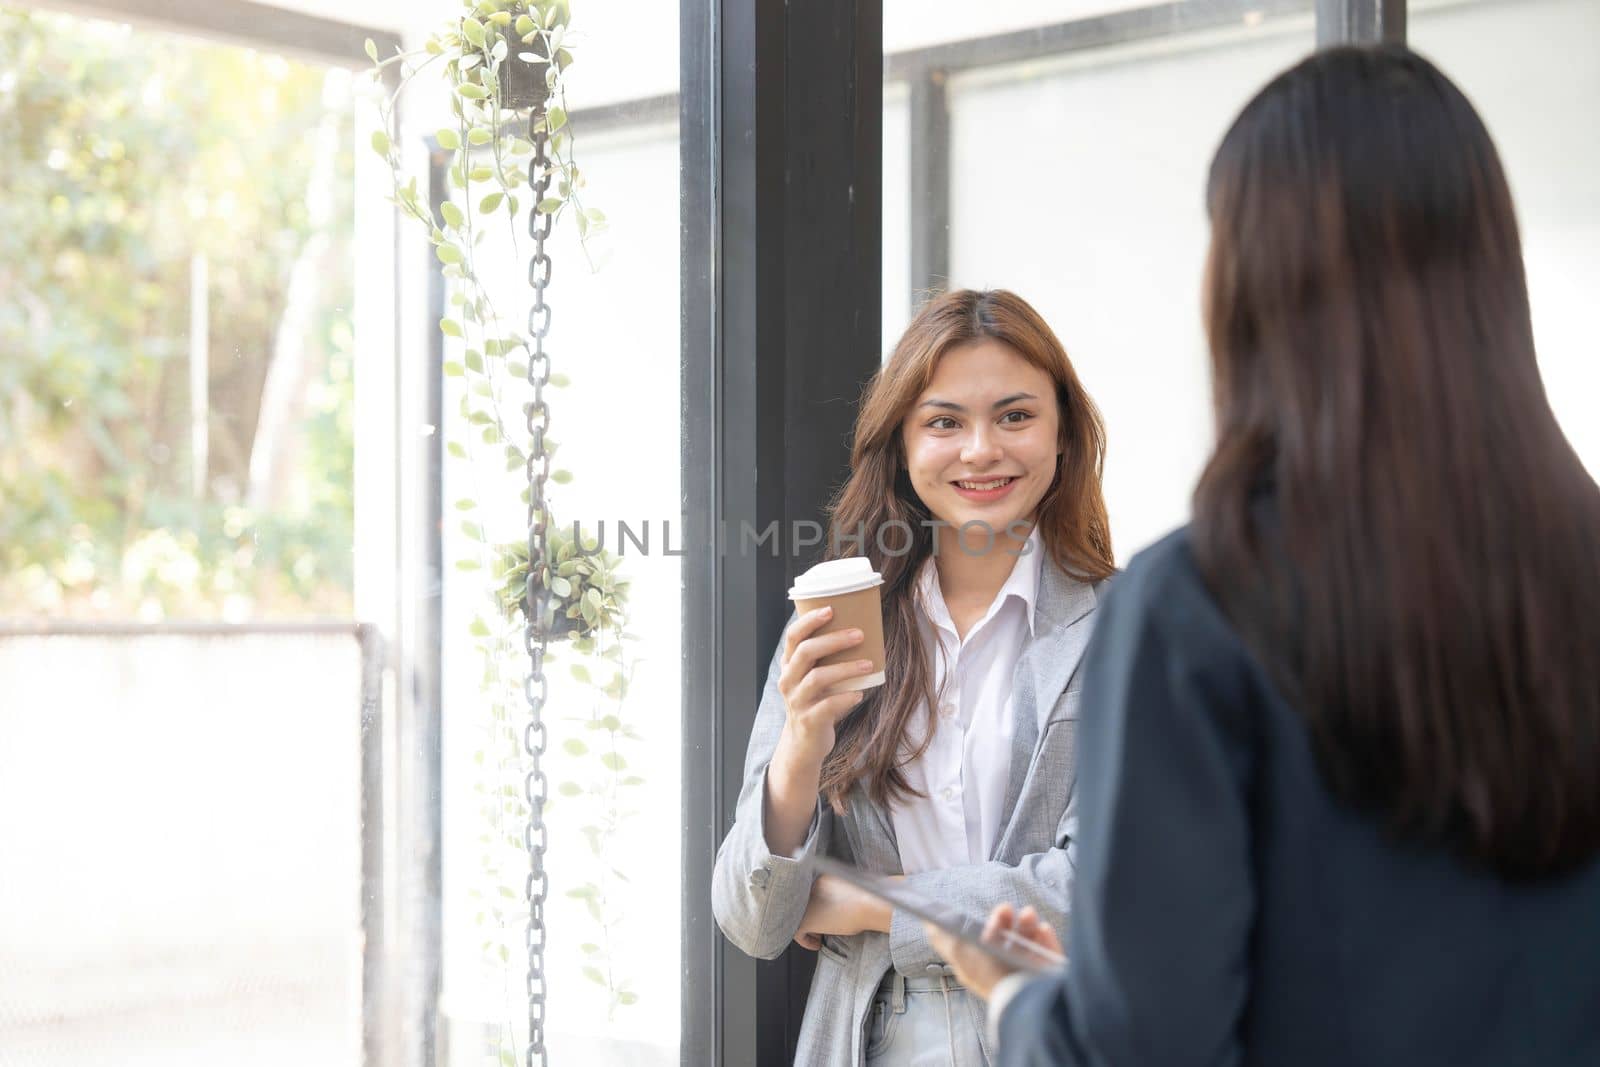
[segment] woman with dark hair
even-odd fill
[[[1061,918],[1071,875],[1072,775],[1079,687],[1072,682],[1091,628],[1099,583],[1114,570],[1100,479],[1105,446],[1101,420],[1052,330],[1025,301],[1006,291],[957,291],[926,304],[866,391],[855,426],[850,477],[831,508],[830,558],[864,553],[883,578],[885,684],[869,691],[828,695],[829,688],[874,670],[872,660],[817,663],[862,641],[860,630],[820,633],[822,609],[792,619],[775,653],[749,744],[736,821],[719,851],[713,881],[713,913],[730,942],[751,955],[771,959],[793,942],[819,953],[795,1060],[807,1067],[906,1067],[924,1062],[979,1067],[992,1061],[981,1012],[940,962],[919,923],[829,875],[816,877],[810,858],[830,854],[982,913],[1004,900]]]
[[[1555,423],[1536,365],[1518,230],[1504,172],[1485,128],[1461,92],[1428,62],[1400,48],[1326,50],[1276,78],[1244,109],[1216,153],[1207,197],[1213,232],[1203,302],[1214,373],[1218,443],[1196,491],[1192,524],[1135,558],[1106,601],[1085,664],[1078,863],[1065,973],[1026,984],[945,943],[958,970],[999,1019],[1001,1064],[1600,1065],[1600,493]],[[1033,915],[1001,909],[990,920],[1055,944]]]

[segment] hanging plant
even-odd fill
[[[555,570],[549,581],[552,613],[552,638],[559,640],[574,638],[591,641],[608,632],[620,634],[624,628],[628,582],[617,574],[621,559],[576,529],[553,526],[548,536],[548,553]],[[508,619],[517,622],[527,617],[528,545],[520,541],[500,546],[499,602]],[[543,584],[537,575],[533,581],[536,591]],[[581,548],[576,537],[585,537]]]
[[[487,716],[482,745],[474,754],[484,829],[479,836],[482,884],[472,890],[486,960],[505,968],[522,943],[528,907],[522,902],[528,857],[521,830],[531,814],[523,790],[530,760],[523,743],[529,544],[492,537],[484,501],[498,498],[508,472],[534,469],[559,446],[542,435],[543,455],[530,458],[527,422],[538,395],[528,381],[529,366],[549,359],[535,342],[537,325],[497,306],[484,279],[527,269],[517,230],[528,221],[572,219],[582,248],[606,227],[605,215],[583,203],[584,178],[574,156],[564,88],[574,59],[567,36],[572,14],[566,0],[470,1],[418,50],[384,58],[367,42],[375,79],[391,87],[379,102],[382,129],[372,135],[372,147],[389,165],[396,208],[427,232],[449,289],[449,310],[437,326],[460,355],[444,362],[444,375],[458,380],[457,416],[442,427],[449,456],[460,461],[475,490],[455,501],[461,528],[474,550],[453,565],[483,580],[483,604],[469,628],[483,665],[482,685]],[[633,813],[624,798],[645,780],[629,772],[625,747],[641,739],[623,716],[633,665],[625,651],[634,636],[626,631],[628,585],[611,553],[581,551],[555,521],[546,496],[542,511],[548,531],[544,567],[531,586],[551,594],[545,633],[574,657],[568,671],[591,695],[570,713],[550,722],[562,752],[557,795],[589,846],[589,861],[554,865],[577,886],[568,890],[595,923],[595,937],[580,944],[585,977],[604,989],[607,1016],[638,999],[610,953],[616,928],[625,920],[611,887],[627,879],[612,858],[616,836]],[[446,172],[451,195],[435,216],[403,165],[396,104],[417,76],[431,68],[442,75],[455,123],[435,131],[434,141],[449,157]],[[505,227],[511,239],[511,262],[483,251],[491,227]],[[498,1052],[501,1061],[516,1057],[516,1025],[507,1021]],[[571,482],[571,472],[554,468],[547,480],[557,486]],[[551,373],[546,384],[558,389],[569,384],[563,375]],[[534,204],[529,174],[544,190]]]

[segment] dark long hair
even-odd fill
[[[1482,122],[1462,93],[1429,62],[1399,47],[1325,50],[1277,77],[1244,110],[1225,137],[1211,168],[1208,197],[1213,236],[1204,303],[1213,366],[1218,442],[1194,496],[1194,547],[1208,586],[1308,721],[1323,774],[1336,796],[1377,814],[1398,837],[1443,847],[1511,879],[1570,871],[1600,850],[1600,492],[1557,426],[1537,370],[1518,229],[1502,165]]]
[[[912,794],[900,767],[927,747],[931,731],[911,756],[901,752],[902,740],[920,701],[933,706],[932,667],[924,654],[914,600],[917,573],[932,551],[931,516],[910,484],[903,445],[902,422],[932,378],[940,358],[953,348],[986,338],[1003,342],[1022,358],[1048,373],[1056,385],[1062,448],[1054,480],[1039,504],[1036,524],[1048,559],[1067,573],[1090,582],[1114,572],[1109,526],[1101,485],[1106,442],[1101,415],[1083,389],[1060,341],[1035,309],[1011,292],[960,290],[940,294],[920,309],[891,355],[866,387],[855,426],[850,476],[831,504],[829,555],[856,554],[855,537],[884,579],[886,684],[874,690],[838,725],[835,746],[822,767],[821,792],[836,810],[843,810],[846,795],[859,780],[877,804]],[[893,556],[880,551],[878,531],[893,521],[882,540],[893,552],[906,548],[902,522],[913,532],[909,551]]]

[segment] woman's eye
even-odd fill
[[[1032,417],[1030,412],[1019,410],[1015,410],[1005,414],[1002,418],[1003,422],[1019,423]]]
[[[928,423],[929,428],[938,429],[951,429],[956,428],[956,422],[952,417],[946,416],[938,416]]]

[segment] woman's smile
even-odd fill
[[[1016,475],[982,480],[959,480],[952,483],[958,493],[966,499],[977,502],[987,502],[999,499],[1009,493],[1019,480]]]

